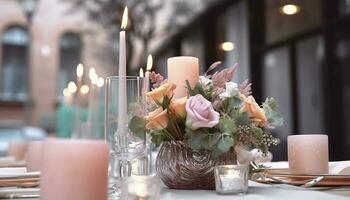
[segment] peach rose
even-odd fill
[[[150,97],[156,102],[162,103],[164,98],[164,96],[168,96],[169,98],[173,96],[173,91],[175,90],[176,86],[175,84],[167,82],[159,87],[151,91],[146,93],[147,96]]]
[[[149,113],[147,117],[146,115],[146,128],[149,129],[156,130],[160,130],[166,128],[168,124],[168,121],[167,110],[163,110],[162,108],[159,108]]]
[[[241,112],[246,112],[250,113],[252,120],[258,124],[260,126],[264,126],[264,125],[267,121],[264,110],[257,104],[253,96],[249,96],[243,100],[244,102],[244,104],[242,108],[241,107]]]
[[[179,116],[184,118],[186,115],[186,109],[187,97],[182,97],[184,98],[180,98],[176,99],[174,97],[171,101],[170,105],[170,109],[173,111]]]

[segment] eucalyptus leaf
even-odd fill
[[[222,137],[218,143],[218,149],[224,153],[229,151],[229,150],[234,144],[233,145],[234,141],[232,137]]]
[[[273,98],[267,98],[263,104],[263,108],[266,116],[270,125],[275,126],[282,126],[284,123],[284,121],[280,114],[277,112],[278,104],[277,106],[277,101]]]
[[[188,134],[188,138],[187,142],[189,146],[193,149],[198,150],[202,148],[202,140],[207,136],[204,134]]]
[[[239,112],[238,110],[238,113],[236,117],[236,123],[239,125],[247,125],[251,123],[250,114],[247,112]]]
[[[221,117],[219,123],[218,128],[219,126],[220,131],[224,133],[228,133],[233,134],[236,130],[236,126],[233,120],[232,120],[227,117]]]
[[[151,140],[153,144],[155,144],[156,147],[160,146],[161,143],[165,141],[168,141],[168,139],[164,134],[162,131],[155,131],[150,133],[151,137]]]
[[[221,137],[221,134],[219,133],[214,133],[214,134],[210,136],[210,144],[209,144],[211,147],[212,148],[217,145],[217,144]]]
[[[144,139],[146,134],[146,130],[145,128],[146,122],[144,118],[136,116],[134,116],[129,122],[128,126],[131,132],[139,138]]]

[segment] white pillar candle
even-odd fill
[[[26,159],[27,171],[31,172],[36,171],[40,171],[41,169],[42,152],[43,142],[41,141],[30,141],[28,145],[28,151]]]
[[[42,200],[107,200],[108,167],[109,149],[107,142],[94,140],[66,140],[62,139],[58,140],[50,139],[44,142],[40,186],[40,194]]]
[[[182,57],[173,57],[168,59],[168,82],[174,83],[177,87],[174,94],[174,97],[178,98],[183,97],[188,95],[188,91],[186,83],[186,80],[188,80],[192,88],[195,86],[198,81],[199,77],[199,62],[198,58],[192,57],[180,56]]]
[[[122,23],[121,27],[122,31],[120,31],[119,58],[119,83],[118,104],[118,126],[117,133],[120,135],[126,135],[127,133],[127,118],[128,120],[127,111],[127,94],[126,87],[127,89],[126,72],[126,34],[125,29],[127,25],[128,10],[126,6],[123,15]]]
[[[329,163],[328,140],[328,135],[321,135],[315,134],[313,135],[296,135],[288,136],[288,157],[289,167],[292,173],[305,174],[323,174],[328,173],[329,169]]]

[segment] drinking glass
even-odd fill
[[[129,76],[115,76],[106,78],[105,119],[105,136],[110,144],[110,167],[109,171],[110,185],[110,196],[115,196],[116,200],[120,196],[121,178],[130,176],[132,171],[132,163],[140,163],[138,162],[134,162],[135,159],[142,159],[146,154],[146,142],[145,138],[146,134],[144,129],[145,105],[144,91],[145,91],[143,77]]]

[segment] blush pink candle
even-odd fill
[[[41,174],[40,190],[42,200],[107,200],[108,165],[109,151],[108,143],[104,141],[90,140],[77,140],[51,139],[44,142]]]
[[[329,171],[329,163],[328,140],[328,135],[313,134],[311,135],[296,135],[288,136],[288,157],[289,167],[292,173],[305,174],[327,174]]]
[[[174,92],[174,97],[179,98],[187,96],[188,91],[186,83],[186,80],[188,80],[192,88],[195,86],[199,79],[199,62],[198,58],[185,56],[182,56],[178,57],[173,57],[168,59],[168,82],[176,84],[176,89]]]
[[[25,141],[21,142],[15,142],[9,143],[8,150],[8,156],[14,157],[16,161],[17,160],[23,160],[25,157],[27,150],[27,146],[28,146],[27,142],[23,142]]]
[[[28,150],[26,158],[27,171],[30,172],[36,171],[40,171],[42,155],[42,151],[43,143],[42,141],[30,141],[28,145]]]

